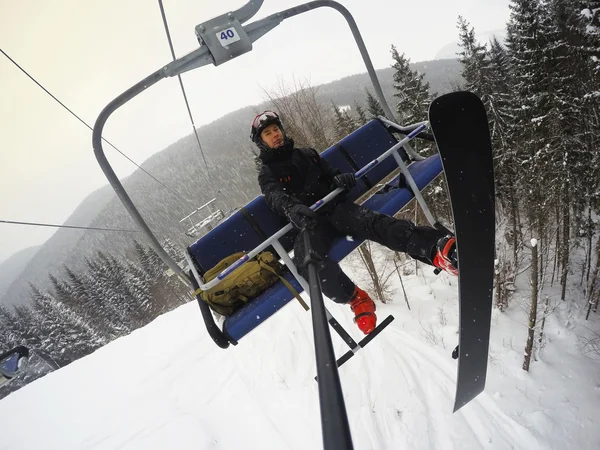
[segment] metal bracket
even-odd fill
[[[206,45],[212,57],[215,67],[252,50],[252,43],[246,31],[238,19],[231,13],[227,13],[196,26],[196,34],[201,45]]]

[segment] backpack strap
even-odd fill
[[[263,241],[267,239],[268,238],[258,223],[250,213],[246,207],[245,206],[241,208],[240,207],[240,212],[253,229]]]
[[[338,142],[334,147],[335,149],[339,151],[346,161],[348,162],[355,172],[359,171],[361,167],[357,163],[347,150],[342,144]],[[374,186],[373,182],[368,178],[366,174],[361,177],[361,179],[365,184],[370,191]]]
[[[279,274],[270,266],[259,259],[258,261],[260,266],[276,275],[282,282],[292,293],[297,300],[303,308],[307,311],[310,309],[308,306],[300,296],[296,289],[283,277]]]

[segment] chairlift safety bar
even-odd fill
[[[413,125],[407,126],[401,126],[383,116],[378,116],[378,119],[390,128],[391,128],[400,133],[404,134],[408,134],[414,130],[415,128],[424,123],[427,124],[427,121],[421,122]],[[405,150],[412,159],[416,161],[421,161],[427,159],[419,154],[409,145],[405,145]],[[430,140],[434,140],[432,135]]]
[[[187,216],[181,219],[179,222],[180,223],[189,218],[211,204],[216,201],[216,198],[213,199],[203,205],[199,207],[194,211]]]

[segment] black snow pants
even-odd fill
[[[352,202],[341,202],[331,205],[325,205],[324,211],[319,210],[316,226],[307,228],[304,232],[309,233],[310,240],[313,251],[324,261],[320,273],[320,279],[323,292],[325,296],[338,303],[349,303],[356,286],[342,270],[337,262],[331,260],[327,257],[332,243],[336,237],[344,236],[373,241],[396,251],[408,253],[412,257],[431,265],[434,257],[437,241],[446,234],[431,227],[418,227],[408,221],[398,219],[376,212]],[[301,265],[305,255],[303,234],[299,233],[295,239],[294,246],[294,262],[298,268],[300,274],[307,279],[307,269]]]

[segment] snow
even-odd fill
[[[531,123],[535,125],[537,125],[544,121],[545,120],[547,116],[541,116],[539,117],[535,117],[531,119]]]
[[[581,15],[587,19],[592,20],[595,16],[600,10],[600,8],[596,8],[592,10],[588,9],[590,8],[586,8],[581,11]]]
[[[179,450],[227,449],[244,450],[319,449],[322,445],[310,315],[293,302],[227,351],[217,348],[206,333],[197,304],[189,303],[156,319],[153,323],[111,343],[92,354],[42,378],[0,401],[2,422],[0,450],[58,449],[62,450],[149,449],[175,448]],[[530,373],[521,369],[527,330],[526,309],[516,301],[504,314],[494,309],[487,390],[459,412],[452,414],[457,362],[449,357],[457,341],[457,279],[444,273],[436,277],[429,267],[420,266],[417,272],[402,277],[413,309],[408,311],[398,282],[392,303],[376,305],[379,320],[392,313],[396,319],[372,342],[339,369],[355,449],[600,449],[600,434],[596,421],[600,392],[598,361],[581,356],[575,329],[582,314],[568,302],[558,302],[555,312],[547,318],[545,333],[547,341],[538,361],[532,360]],[[360,338],[347,306],[326,301],[327,308],[356,339]],[[335,353],[339,356],[348,348],[334,335]],[[353,274],[351,262],[343,262],[346,270]]]
[[[581,11],[581,15],[585,18],[591,22],[586,27],[586,32],[589,34],[598,34],[600,31],[600,29],[596,26],[591,23],[595,17],[595,16],[599,14],[600,8],[598,8],[591,10],[587,8],[586,8]]]

